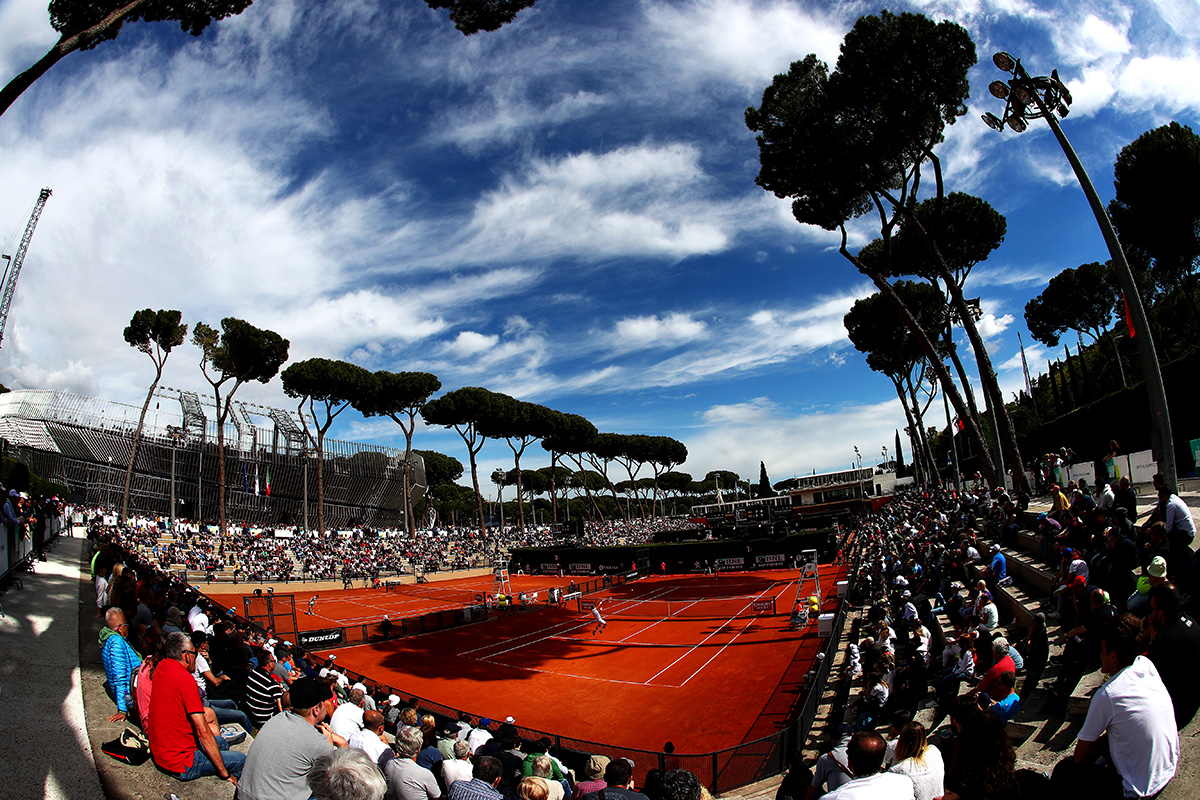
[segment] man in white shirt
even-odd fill
[[[494,737],[489,729],[492,720],[486,718],[482,718],[479,723],[478,727],[473,728],[468,735],[466,741],[471,754],[475,754],[477,749]]]
[[[903,774],[881,772],[886,751],[886,744],[882,737],[872,731],[863,731],[853,735],[847,748],[848,767],[853,776],[852,780],[824,796],[825,800],[915,800],[914,784],[911,778]]]
[[[1174,776],[1179,756],[1179,743],[1171,699],[1153,663],[1140,654],[1141,621],[1132,615],[1124,614],[1109,621],[1100,636],[1100,658],[1103,671],[1112,676],[1094,695],[1072,756],[1059,762],[1053,773],[1053,783],[1078,796],[1104,796],[1149,797],[1161,791]]]
[[[468,747],[465,741],[455,741],[453,748],[454,759],[447,759],[442,762],[442,781],[448,792],[453,783],[460,780],[470,781],[472,777],[472,764]]]
[[[383,716],[378,711],[364,711],[363,722],[363,729],[352,735],[348,740],[348,747],[363,751],[375,765],[379,766],[379,759],[382,754],[390,750],[389,745],[382,739],[385,726]]]
[[[329,723],[333,732],[347,741],[364,728],[364,712],[363,705],[365,696],[362,690],[351,690],[349,702],[338,706],[331,717]]]

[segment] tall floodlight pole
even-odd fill
[[[176,453],[178,441],[183,432],[181,427],[169,425],[165,428],[172,442],[171,461],[170,496],[169,528],[173,535],[176,529]]]
[[[1158,468],[1173,493],[1177,491],[1175,453],[1165,388],[1154,342],[1135,279],[1111,221],[1087,173],[1056,119],[1056,115],[1066,117],[1073,99],[1054,69],[1050,76],[1031,77],[1017,58],[1005,52],[998,52],[992,57],[996,68],[1013,76],[1008,82],[997,80],[988,85],[990,94],[1007,102],[1001,118],[989,113],[982,115],[983,121],[994,130],[1002,131],[1006,125],[1017,133],[1026,131],[1028,119],[1045,119],[1066,155],[1087,198],[1102,233],[1123,292],[1133,326],[1131,334],[1137,341],[1151,412],[1152,447],[1158,449]]]

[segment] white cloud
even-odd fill
[[[981,336],[985,341],[993,338],[1004,332],[1010,326],[1015,322],[1015,317],[1011,314],[1005,314],[998,316],[993,313],[986,313],[977,323],[977,328]]]
[[[694,147],[679,144],[630,146],[600,154],[585,152],[558,158],[533,160],[521,173],[507,175],[500,188],[485,195],[477,206],[464,241],[447,255],[447,259],[479,263],[516,258],[527,260],[574,257],[592,260],[635,255],[675,259],[725,250],[736,227],[730,217],[731,210],[719,201],[704,199],[710,181],[699,164],[699,153]]]
[[[1115,4],[1107,7],[1107,12],[1120,17],[1115,21],[1103,19],[1094,13],[1085,14],[1081,20],[1053,26],[1051,32],[1055,39],[1059,56],[1068,65],[1085,65],[1100,61],[1108,61],[1122,56],[1130,51],[1131,47],[1128,37],[1130,13],[1127,8]]]
[[[783,407],[766,397],[758,397],[744,402],[712,406],[702,413],[698,432],[687,437],[690,456],[683,469],[699,475],[716,468],[732,469],[744,476],[757,476],[759,460],[764,461],[772,481],[779,481],[793,476],[848,467],[854,457],[853,448],[856,444],[865,457],[864,464],[872,463],[870,454],[879,453],[883,444],[892,447],[896,429],[905,427],[904,415],[898,400],[866,405],[850,405],[797,412]]]
[[[1200,57],[1194,55],[1179,58],[1160,55],[1132,59],[1121,74],[1118,83],[1122,101],[1136,107],[1160,105],[1170,112],[1200,107]]]
[[[460,358],[465,358],[477,355],[493,348],[500,339],[495,335],[485,335],[472,331],[463,331],[450,343],[445,348],[454,355]]]
[[[837,57],[841,41],[853,17],[817,9],[803,9],[792,3],[748,0],[694,0],[681,5],[644,2],[645,14],[650,27],[650,37],[662,43],[681,69],[708,78],[735,82],[745,89],[761,91],[777,73],[786,72],[791,62],[813,53],[832,66]]]
[[[617,321],[609,337],[615,350],[623,351],[655,347],[672,347],[703,338],[707,331],[707,324],[700,320],[693,319],[691,315],[677,312],[660,317],[656,315],[622,318]]]

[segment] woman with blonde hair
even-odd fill
[[[523,777],[518,787],[518,793],[520,800],[547,800],[549,796],[549,788],[546,782],[542,777]]]
[[[901,731],[897,739],[895,754],[895,764],[887,771],[908,776],[913,782],[916,800],[931,800],[944,794],[945,766],[939,750],[929,745],[925,728],[921,723],[914,721],[907,724]]]

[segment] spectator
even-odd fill
[[[584,796],[596,800],[607,800],[614,797],[618,800],[648,800],[647,796],[633,790],[632,766],[628,760],[621,758],[610,761],[606,767],[604,777],[606,785],[603,789]]]
[[[466,740],[473,755],[487,742],[494,737],[489,729],[492,720],[485,718],[481,718],[478,726],[471,729],[467,736]]]
[[[129,629],[124,613],[118,608],[110,608],[105,613],[106,626],[99,633],[102,660],[107,680],[106,690],[117,705],[117,711],[108,720],[115,723],[126,719],[129,709],[130,693],[129,689],[131,676],[141,663],[141,657],[126,640]]]
[[[519,800],[549,800],[549,786],[546,782],[539,778],[530,776],[523,778],[518,785],[516,794]]]
[[[481,756],[475,759],[471,780],[467,781],[461,780],[454,782],[450,788],[448,796],[449,800],[503,800],[503,795],[496,789],[501,779],[501,765],[498,760],[490,756]]]
[[[986,706],[1006,723],[1014,719],[1020,711],[1021,702],[1019,697],[1015,691],[1016,675],[1012,670],[1000,673],[996,686],[995,695],[998,699]],[[991,700],[990,694],[985,693],[980,695],[981,705]]]
[[[153,692],[150,699],[148,736],[153,760],[160,769],[184,782],[212,774],[237,786],[246,758],[242,753],[229,750],[225,740],[214,735],[215,717],[203,707],[196,683],[192,676],[190,663],[197,655],[188,635],[173,632],[164,641],[163,658],[154,674]]]
[[[703,788],[694,774],[684,769],[676,769],[666,772],[661,778],[661,792],[656,800],[699,800],[703,795]]]
[[[573,800],[579,800],[586,794],[605,788],[607,784],[603,776],[610,761],[608,757],[601,755],[591,755],[584,766],[584,780],[576,783],[573,794]]]
[[[388,761],[385,770],[390,796],[396,800],[437,800],[443,795],[433,772],[416,764],[416,757],[422,751],[423,739],[420,729],[412,726],[405,726],[398,730],[393,748],[397,756]]]
[[[553,774],[559,769],[548,755],[542,754],[534,757],[531,768],[531,777],[541,778],[546,784],[548,789],[548,800],[563,800],[568,787],[565,780],[553,778]]]
[[[349,696],[349,702],[339,705],[329,720],[330,729],[336,734],[348,740],[364,728],[364,708],[365,692],[359,689],[351,689]]]
[[[256,727],[263,727],[274,716],[282,712],[282,687],[272,674],[275,663],[274,656],[265,651],[260,651],[258,656],[259,666],[250,668],[247,673],[244,689],[245,709],[247,714]]]
[[[871,731],[861,731],[852,737],[847,750],[848,762],[853,778],[842,786],[825,796],[827,800],[914,800],[914,781],[906,775],[881,771],[887,746],[878,734]]]
[[[947,791],[943,800],[1010,800],[1018,795],[1015,768],[1016,755],[1003,723],[996,714],[980,710],[973,702],[964,701],[956,712],[955,726],[958,730],[952,765],[947,774]]]
[[[385,725],[383,717],[378,711],[365,711],[364,716],[363,729],[355,733],[348,741],[348,747],[359,750],[365,753],[373,764],[376,764],[380,771],[384,768],[380,761],[381,756],[390,751],[390,748],[383,738]]]
[[[1155,556],[1146,567],[1146,575],[1138,580],[1136,591],[1126,600],[1127,611],[1143,618],[1148,615],[1150,608],[1148,595],[1155,587],[1167,581],[1167,564],[1164,556]]]
[[[337,749],[347,747],[347,742],[334,734],[325,722],[327,712],[325,699],[329,696],[328,689],[316,679],[304,678],[293,683],[290,691],[291,709],[271,718],[258,733],[246,758],[238,793],[239,800],[305,800],[312,795],[306,779],[315,761]]]
[[[314,800],[382,800],[388,787],[378,769],[361,749],[348,748],[334,751],[315,759],[306,778]]]
[[[1066,791],[1086,797],[1150,797],[1162,791],[1174,775],[1179,753],[1179,744],[1170,697],[1152,661],[1139,654],[1141,623],[1134,615],[1126,614],[1108,621],[1100,635],[1100,658],[1104,671],[1112,676],[1093,696],[1073,754],[1059,762],[1054,770],[1052,783]]]
[[[851,725],[843,724],[839,727],[839,738],[832,749],[818,758],[814,767],[812,780],[804,800],[814,800],[850,781],[852,777],[848,762],[847,750],[853,731]]]
[[[887,772],[909,776],[914,787],[915,800],[931,800],[944,794],[945,767],[939,749],[929,746],[924,726],[918,722],[914,721],[907,724],[899,734],[894,757],[896,762]]]
[[[1200,626],[1189,616],[1182,612],[1179,592],[1173,584],[1162,583],[1149,591],[1150,612],[1147,622],[1150,644],[1146,655],[1154,664],[1171,698],[1177,727],[1180,731],[1192,720],[1200,706],[1200,684],[1192,671],[1200,661]]]
[[[444,760],[442,764],[442,781],[448,793],[456,781],[470,781],[473,776],[472,764],[469,751],[465,741],[455,741],[453,747],[453,758]]]

